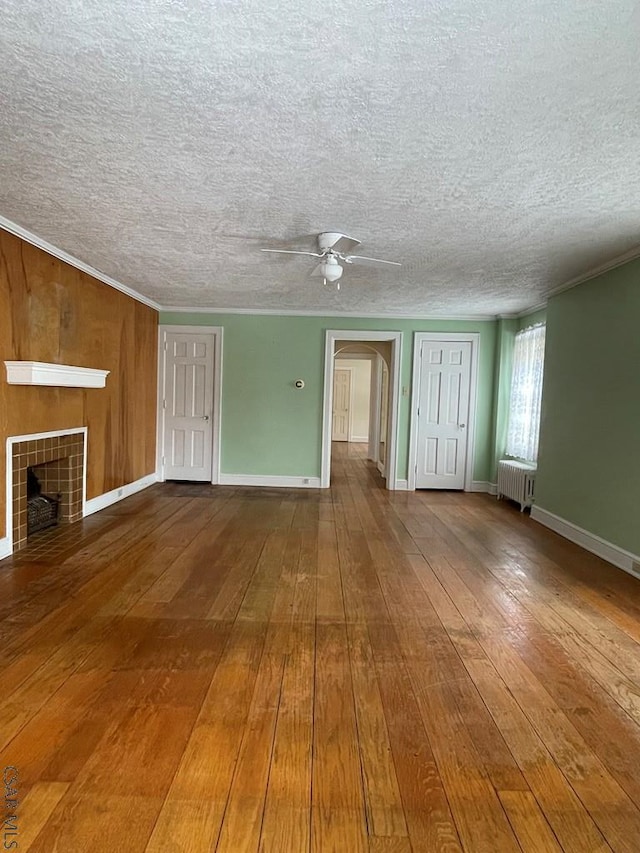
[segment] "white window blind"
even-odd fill
[[[537,462],[544,361],[545,337],[545,325],[541,324],[521,331],[515,337],[506,450],[507,455],[531,462]]]

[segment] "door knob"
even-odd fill
[[[459,428],[464,429],[466,425],[465,423],[458,424]]]
[[[203,420],[208,421],[209,419],[209,415],[205,415],[204,417],[203,415]]]

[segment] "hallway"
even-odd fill
[[[147,853],[223,851],[350,853],[553,851],[638,851],[640,836],[640,583],[547,530],[508,504],[485,495],[450,492],[388,493],[361,445],[334,444],[331,490],[257,489],[162,483],[34,543],[0,564],[2,764],[17,767],[19,850]]]

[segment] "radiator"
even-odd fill
[[[536,466],[524,463],[508,460],[501,460],[498,464],[498,473],[497,494],[498,498],[507,497],[519,503],[521,511],[532,505],[534,498],[534,487],[536,471]]]

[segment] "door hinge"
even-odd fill
[[[164,343],[164,351],[166,352],[168,349],[168,344],[166,340]]]
[[[166,400],[163,400],[162,407],[164,409],[166,409]]]
[[[163,455],[161,458],[161,464],[164,465],[165,463],[165,458]]]

